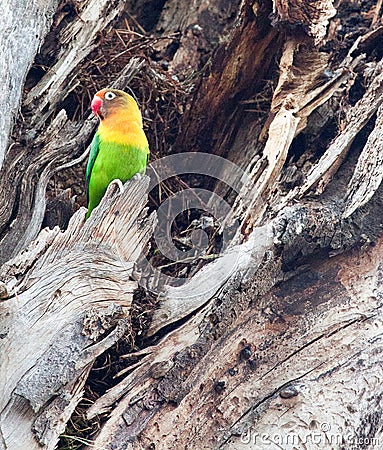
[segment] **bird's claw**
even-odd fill
[[[135,174],[132,178],[132,180],[138,181],[142,179],[142,174],[139,172]]]
[[[120,194],[124,193],[124,187],[122,181],[119,179],[115,179],[111,181],[110,185],[116,185],[118,188],[120,192]]]
[[[119,179],[115,179],[110,182],[110,186],[113,185],[117,186],[119,190],[120,194],[124,193],[124,186],[121,180]],[[141,173],[137,173],[130,179],[137,181],[142,179],[142,175]]]

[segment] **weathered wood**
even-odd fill
[[[337,138],[327,150],[316,166],[314,166],[308,175],[306,180],[300,188],[299,193],[300,197],[316,184],[316,192],[319,193],[323,191],[340,166],[350,148],[352,143],[356,137],[380,106],[383,100],[383,59],[376,64],[373,74],[371,83],[363,97],[359,100],[355,106],[350,108],[347,114],[342,131]]]
[[[10,137],[14,120],[20,105],[22,90],[26,75],[32,63],[34,57],[50,26],[59,1],[55,0],[46,0],[38,2],[34,0],[12,0],[3,5],[0,21],[0,52],[2,56],[0,66],[0,77],[3,87],[0,102],[0,169],[1,169],[6,151],[10,143]]]
[[[300,28],[306,33],[311,36],[316,44],[320,44],[323,39],[326,35],[329,23],[329,19],[333,17],[336,13],[332,0],[322,0],[314,2],[303,2],[295,0],[291,1],[283,0],[273,0],[273,15],[274,13],[273,25],[281,24],[293,28]]]
[[[295,137],[306,128],[308,117],[319,107],[344,90],[346,83],[354,78],[351,70],[346,71],[341,68],[327,81],[317,86],[318,77],[324,72],[328,62],[328,57],[321,53],[306,40],[290,38],[285,44],[280,62],[280,74],[270,107],[270,114],[258,139],[261,143],[265,139],[265,144],[261,156],[255,153],[249,161],[248,178],[249,182],[243,186],[227,221],[238,220],[244,223],[241,229],[241,234],[248,234],[252,228],[262,221],[264,210],[270,203],[264,201],[270,194],[280,176],[292,142]],[[359,57],[350,62],[349,56],[345,59],[349,64],[349,69],[355,67],[359,62]],[[290,202],[295,198],[297,192],[293,191],[287,197]],[[238,147],[245,135],[238,135],[239,143],[233,143]],[[280,208],[285,205],[287,201],[282,201]]]
[[[319,449],[332,434],[338,439],[359,438],[366,417],[361,413],[375,407],[375,400],[367,394],[370,387],[369,378],[357,368],[359,364],[380,384],[382,354],[373,350],[370,344],[381,342],[382,310],[381,260],[383,241],[365,253],[356,252],[340,256],[328,262],[319,263],[304,271],[245,309],[230,325],[230,331],[217,340],[213,338],[209,320],[217,309],[213,301],[192,319],[167,336],[156,347],[147,349],[148,353],[119,386],[114,388],[89,409],[90,415],[103,411],[120,397],[124,395],[94,444],[98,449],[123,449],[127,442],[134,442],[133,448],[146,448],[151,445],[159,449],[196,448],[240,448],[250,439],[255,439],[256,445],[249,448],[262,448],[261,437],[275,435],[286,443],[288,435],[302,441],[313,433],[320,433]],[[248,284],[244,293],[235,295],[234,301],[248,303],[244,298],[250,291],[254,295],[258,289],[256,279]],[[364,408],[350,410],[350,406],[363,402]],[[352,381],[355,372],[359,373],[357,389]],[[340,348],[342,352],[334,358],[331,350]],[[219,297],[223,300],[234,292],[229,290]],[[337,390],[336,396],[331,386],[332,376]],[[309,426],[311,421],[315,422],[314,429]],[[294,392],[289,398],[288,389]],[[375,426],[372,436],[378,431]],[[211,420],[201,420],[202,416]]]
[[[139,181],[127,182],[125,193],[112,203],[111,198],[107,196],[100,206],[84,224],[85,210],[81,209],[73,216],[67,230],[63,233],[57,228],[43,231],[29,248],[2,267],[0,278],[6,283],[9,298],[3,302],[1,313],[1,333],[3,344],[1,348],[1,433],[6,448],[20,449],[24,448],[37,449],[43,444],[50,449],[55,449],[58,438],[81,396],[82,387],[86,380],[86,374],[96,357],[108,349],[127,332],[128,326],[126,319],[137,283],[130,279],[135,261],[146,246],[154,225],[154,215],[143,223],[148,179],[144,178]],[[37,441],[30,431],[33,427]],[[115,186],[111,185],[109,191],[113,192]],[[14,427],[16,416],[18,426]]]
[[[352,177],[348,186],[348,191],[346,195],[346,207],[343,215],[346,217],[350,216],[354,211],[368,202],[376,192],[382,182],[383,176],[382,165],[383,167],[383,108],[381,104],[378,110],[374,128],[369,136],[365,146],[359,158]]]
[[[84,153],[89,136],[96,124],[95,119],[89,119],[83,124],[74,124],[67,120],[66,113],[62,109],[41,139],[35,139],[33,151],[34,157],[33,163],[27,154],[20,153],[16,159],[12,151],[8,153],[9,163],[3,167],[2,173],[4,188],[0,195],[0,216],[2,220],[3,232],[0,241],[1,245],[0,252],[0,261],[4,262],[15,255],[35,238],[41,227],[44,215],[46,202],[45,195],[46,186],[53,173],[66,163],[73,154]],[[17,212],[14,211],[14,204],[18,202],[21,196],[24,201],[19,205]],[[21,193],[14,189],[13,178],[15,183],[21,183]],[[34,186],[34,181],[40,172],[38,184]],[[50,135],[50,140],[44,145],[46,137]],[[24,169],[20,172],[20,166]]]

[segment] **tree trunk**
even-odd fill
[[[383,71],[381,1],[355,2],[262,0],[186,2],[173,0],[159,2],[87,0],[81,3],[51,2],[11,2],[1,18],[0,46],[7,65],[0,73],[6,81],[1,103],[0,163],[2,186],[0,197],[0,334],[1,342],[0,449],[149,449],[380,448],[382,444],[382,404],[383,204]],[[146,176],[111,185],[100,205],[85,223],[84,166],[96,121],[88,111],[91,95],[107,85],[134,91],[142,108],[152,159]]]

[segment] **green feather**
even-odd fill
[[[99,151],[99,149],[100,139],[98,131],[94,136],[92,141],[91,146],[89,157],[86,169],[86,173],[87,193],[87,201],[89,204],[89,185],[92,169],[97,156]]]
[[[89,159],[87,167],[86,176],[88,187],[88,212],[86,218],[88,218],[92,211],[100,202],[110,182],[115,179],[120,179],[123,183],[130,179],[137,173],[144,173],[147,164],[149,151],[148,146],[144,147],[140,147],[127,144],[120,144],[113,142],[106,142],[101,140],[97,132],[92,143]]]

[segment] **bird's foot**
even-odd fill
[[[138,181],[142,179],[142,174],[139,172],[135,174],[132,178],[132,180]]]
[[[120,192],[120,194],[124,193],[124,187],[122,181],[119,179],[115,179],[111,181],[110,185],[116,185],[118,188]]]

